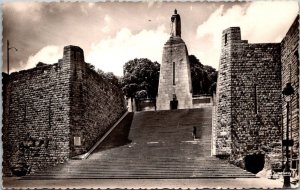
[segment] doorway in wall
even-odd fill
[[[248,155],[244,158],[245,164],[245,169],[250,172],[256,174],[264,168],[265,160],[265,155],[263,154],[256,154],[254,155]]]

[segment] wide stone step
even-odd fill
[[[135,113],[129,134],[129,138],[132,142],[124,146],[93,153],[87,160],[71,160],[64,164],[58,165],[47,170],[26,176],[22,179],[123,179],[176,179],[199,178],[253,178],[255,175],[230,164],[226,160],[222,160],[215,157],[211,157],[211,140],[212,108],[202,108],[199,109],[143,112]],[[193,127],[197,127],[197,135],[198,139],[194,140],[192,135]]]
[[[23,178],[30,179],[39,178],[40,180],[40,176],[42,176],[45,178],[62,178],[66,177],[73,178],[88,178],[88,177],[101,179],[102,178],[118,177],[123,178],[137,178],[135,177],[141,178],[139,177],[146,178],[150,177],[153,178],[175,178],[173,177],[180,178],[191,178],[189,177],[204,178],[208,177],[213,178],[224,177],[245,178],[256,178],[256,177],[252,175],[232,174],[217,174],[219,175],[204,173],[205,174],[200,174],[194,173],[196,174],[186,173],[169,174],[163,173],[148,173],[150,174],[140,173],[142,174],[136,173],[132,174],[120,173],[116,174],[115,172],[113,173],[109,173],[89,174],[82,174],[78,173],[74,174],[52,175],[47,175],[29,176]]]
[[[121,165],[125,163],[109,163],[101,165],[99,164],[98,166],[90,167],[89,164],[79,165],[65,165],[69,168],[73,167],[82,168],[92,168],[90,169],[99,168],[112,168],[116,167],[129,168],[129,167],[134,168],[139,168],[137,167],[144,168],[181,168],[183,169],[188,168],[192,168],[196,167],[199,169],[205,168],[210,169],[210,168],[212,169],[216,168],[220,169],[233,168],[233,166],[223,165],[199,165],[191,163],[190,165],[186,165],[174,164],[175,165],[168,164],[170,165],[162,164],[156,164],[144,163],[128,164],[127,166],[123,166]],[[92,163],[90,164],[94,164],[96,163]]]
[[[138,173],[142,175],[143,174],[151,174],[149,173],[155,174],[159,173],[163,174],[164,173],[170,175],[171,175],[174,173],[182,173],[189,174],[193,173],[200,174],[208,174],[210,175],[218,173],[224,175],[233,175],[231,174],[238,175],[246,175],[255,176],[252,174],[246,174],[243,172],[237,172],[233,170],[229,171],[226,171],[226,173],[223,173],[219,170],[198,170],[200,171],[194,170],[172,170],[168,171],[160,170],[129,170],[131,171],[125,170],[108,170],[104,171],[98,170],[99,171],[94,170],[90,171],[84,170],[71,170],[69,171],[65,171],[60,173],[54,172],[46,172],[42,174],[34,174],[37,175],[55,175],[74,174],[88,174],[86,175],[93,174],[100,174],[98,175],[105,174],[116,174],[127,173],[128,175],[132,175]]]
[[[182,165],[187,166],[192,164],[196,166],[213,166],[213,165],[217,166],[221,166],[232,165],[226,162],[210,161],[204,161],[198,160],[200,161],[192,160],[174,160],[166,161],[164,160],[160,161],[158,160],[154,161],[149,159],[147,160],[127,160],[127,163],[126,160],[112,160],[114,161],[99,160],[95,159],[90,161],[77,162],[73,162],[71,161],[67,163],[64,164],[67,165],[75,165],[73,166],[80,165],[86,165],[95,164],[99,165],[118,164],[131,164],[135,165],[140,164],[144,164],[149,163],[149,165],[160,164],[169,166],[172,165]]]
[[[162,172],[171,173],[175,171],[184,172],[197,172],[201,173],[218,171],[221,173],[247,173],[246,171],[235,169],[237,168],[223,168],[225,169],[219,168],[171,168],[161,168],[141,167],[135,167],[137,168],[132,167],[124,168],[120,166],[120,167],[105,168],[107,167],[99,168],[65,168],[60,170],[56,170],[46,171],[39,174],[50,173],[54,173],[59,172],[57,173],[66,172],[71,172],[75,171],[77,172],[92,173],[97,172],[95,173],[108,172],[112,172],[116,171],[125,172],[129,172],[138,171],[142,173],[155,172]],[[130,169],[132,170],[127,170]]]
[[[173,174],[174,175],[158,174],[151,174],[145,175],[147,174],[121,175],[116,174],[110,175],[84,175],[80,174],[76,175],[67,175],[39,176],[28,176],[22,179],[28,179],[26,180],[34,179],[38,178],[39,180],[46,179],[178,179],[199,178],[248,178],[256,178],[255,176],[251,175],[239,175],[231,174],[233,175],[228,174],[222,175],[215,175],[217,174],[211,175],[206,174],[200,175],[201,174],[186,175],[179,173],[177,175]]]

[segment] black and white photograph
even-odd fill
[[[2,21],[2,153],[2,189],[9,189],[117,189],[258,189],[295,189],[299,187],[299,6],[298,1],[172,1],[155,0],[135,1],[60,1],[6,0],[1,3]]]

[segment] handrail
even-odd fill
[[[76,159],[80,160],[87,159],[94,150],[103,142],[106,138],[116,127],[129,113],[128,110],[127,112],[123,114],[121,118],[104,134],[100,139],[101,140],[97,141],[95,145],[93,145],[93,146],[87,153],[73,157],[72,158],[72,159]]]

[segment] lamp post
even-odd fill
[[[9,40],[7,40],[7,73],[9,76],[9,52],[12,48],[13,49],[16,51],[18,51],[17,48],[13,47],[9,47]]]
[[[290,175],[289,156],[289,146],[293,146],[293,140],[289,140],[289,108],[291,100],[292,95],[294,94],[294,90],[290,83],[287,83],[285,87],[282,92],[282,93],[284,96],[285,102],[287,103],[286,107],[287,111],[287,114],[286,119],[287,117],[286,124],[286,139],[282,141],[282,146],[285,146],[285,150],[286,162],[284,170],[283,169],[284,181],[283,188],[289,188],[291,187],[290,182]]]

